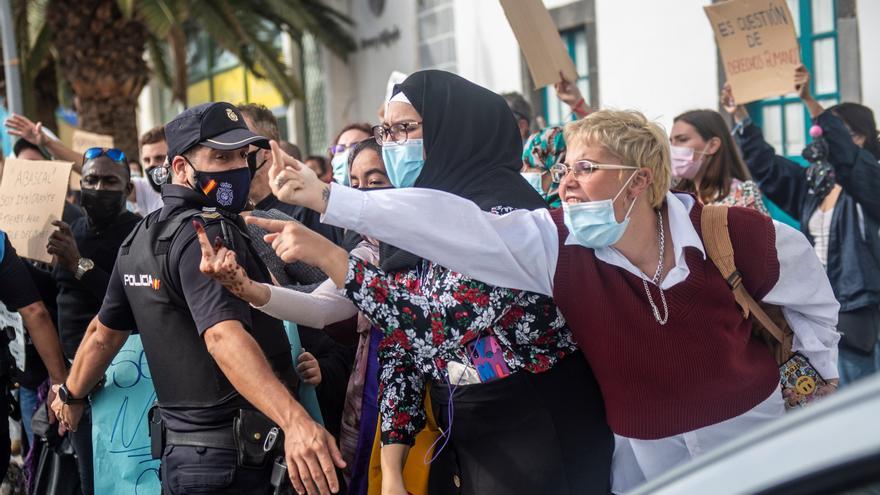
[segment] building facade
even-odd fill
[[[426,68],[449,70],[498,92],[518,91],[530,101],[540,124],[559,124],[571,118],[570,111],[558,102],[552,88],[534,88],[521,53],[498,0],[335,0],[328,2],[349,15],[355,22],[353,33],[359,49],[344,62],[308,38],[297,44],[284,39],[286,60],[300,73],[307,99],[286,106],[271,86],[247,73],[229,57],[206,46],[192,46],[191,70],[197,74],[190,89],[190,105],[213,99],[261,102],[272,108],[281,121],[283,135],[313,153],[323,153],[340,128],[351,122],[375,122],[392,72],[408,74]],[[718,94],[724,78],[711,28],[702,9],[710,0],[544,0],[579,73],[578,85],[593,107],[638,109],[669,127],[675,115],[693,108],[718,108]],[[880,46],[880,31],[870,25],[880,20],[880,2],[873,0],[786,0],[798,24],[803,60],[813,74],[816,93],[823,102],[859,101],[880,112],[880,66],[868,47]],[[807,141],[809,122],[806,112],[793,95],[751,104],[752,115],[762,124],[770,142],[788,155],[797,155]],[[141,121],[144,126],[165,121],[174,113],[161,91],[151,88],[142,99]]]

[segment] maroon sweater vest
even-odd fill
[[[559,255],[554,281],[554,298],[595,374],[603,394],[609,424],[614,433],[631,438],[656,439],[690,431],[735,417],[751,409],[769,396],[779,383],[778,367],[766,345],[751,337],[751,324],[743,319],[727,284],[713,263],[695,248],[685,247],[685,255],[690,274],[686,279],[665,292],[669,310],[668,323],[662,327],[654,318],[641,280],[625,270],[598,260],[592,249],[563,244],[569,233],[563,222],[563,209],[551,211],[559,233]],[[729,208],[729,223],[736,265],[750,294],[760,301],[774,286],[779,276],[774,227],[770,219],[754,211],[741,208]],[[700,237],[700,204],[694,204],[690,217]],[[662,305],[658,288],[649,284],[655,304]]]

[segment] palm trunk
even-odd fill
[[[86,98],[78,97],[77,112],[79,119],[80,127],[91,132],[113,136],[115,147],[124,151],[129,159],[138,159],[139,155],[137,122],[136,121],[137,98],[121,95],[116,97],[104,98]]]
[[[139,156],[136,120],[137,98],[148,81],[148,68],[144,58],[146,43],[146,29],[140,22],[124,18],[115,0],[52,0],[47,13],[47,21],[55,33],[54,46],[58,53],[61,71],[73,90],[81,129],[113,136],[116,147],[122,149],[131,159]]]
[[[32,115],[34,120],[43,123],[43,126],[48,128],[57,133],[58,129],[55,113],[59,106],[57,74],[55,68],[55,62],[50,56],[43,67],[37,74],[33,84],[33,90],[29,92],[32,96],[33,100],[29,105],[26,100],[26,107],[28,115]]]

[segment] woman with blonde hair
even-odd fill
[[[767,345],[753,338],[751,322],[744,319],[724,278],[706,254],[700,228],[702,205],[690,194],[670,192],[669,150],[665,131],[638,112],[601,110],[566,126],[567,160],[555,167],[563,209],[516,211],[498,217],[481,212],[475,204],[454,195],[425,189],[379,191],[368,194],[320,182],[309,169],[292,163],[272,170],[272,184],[280,198],[324,212],[324,222],[354,230],[405,249],[484,282],[553,296],[596,376],[605,401],[607,420],[618,438],[613,471],[614,492],[623,491],[784,414],[778,367]],[[759,301],[780,306],[794,332],[794,350],[800,351],[829,382],[819,395],[830,393],[835,385],[838,335],[834,330],[838,306],[826,276],[804,235],[753,210],[732,207],[727,215],[736,261],[745,288]],[[347,257],[315,248],[311,239],[293,234],[277,240],[276,251],[319,265],[341,286],[345,277]]]

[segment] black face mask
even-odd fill
[[[198,171],[187,158],[187,162],[194,172],[193,177],[197,184],[190,186],[195,190],[201,192],[218,208],[237,214],[244,210],[247,205],[251,179],[250,171],[248,167],[218,172]]]
[[[151,167],[145,171],[146,178],[151,186],[157,193],[161,193],[161,184],[157,184],[153,176],[152,171],[159,167]]]
[[[126,199],[126,195],[125,191],[113,191],[90,189],[83,188],[81,192],[81,203],[93,225],[101,227],[106,226],[120,215],[125,209]]]
[[[250,173],[251,178],[253,178],[259,170],[265,166],[269,159],[264,159],[258,162],[258,151],[254,151],[247,154],[247,162]]]

